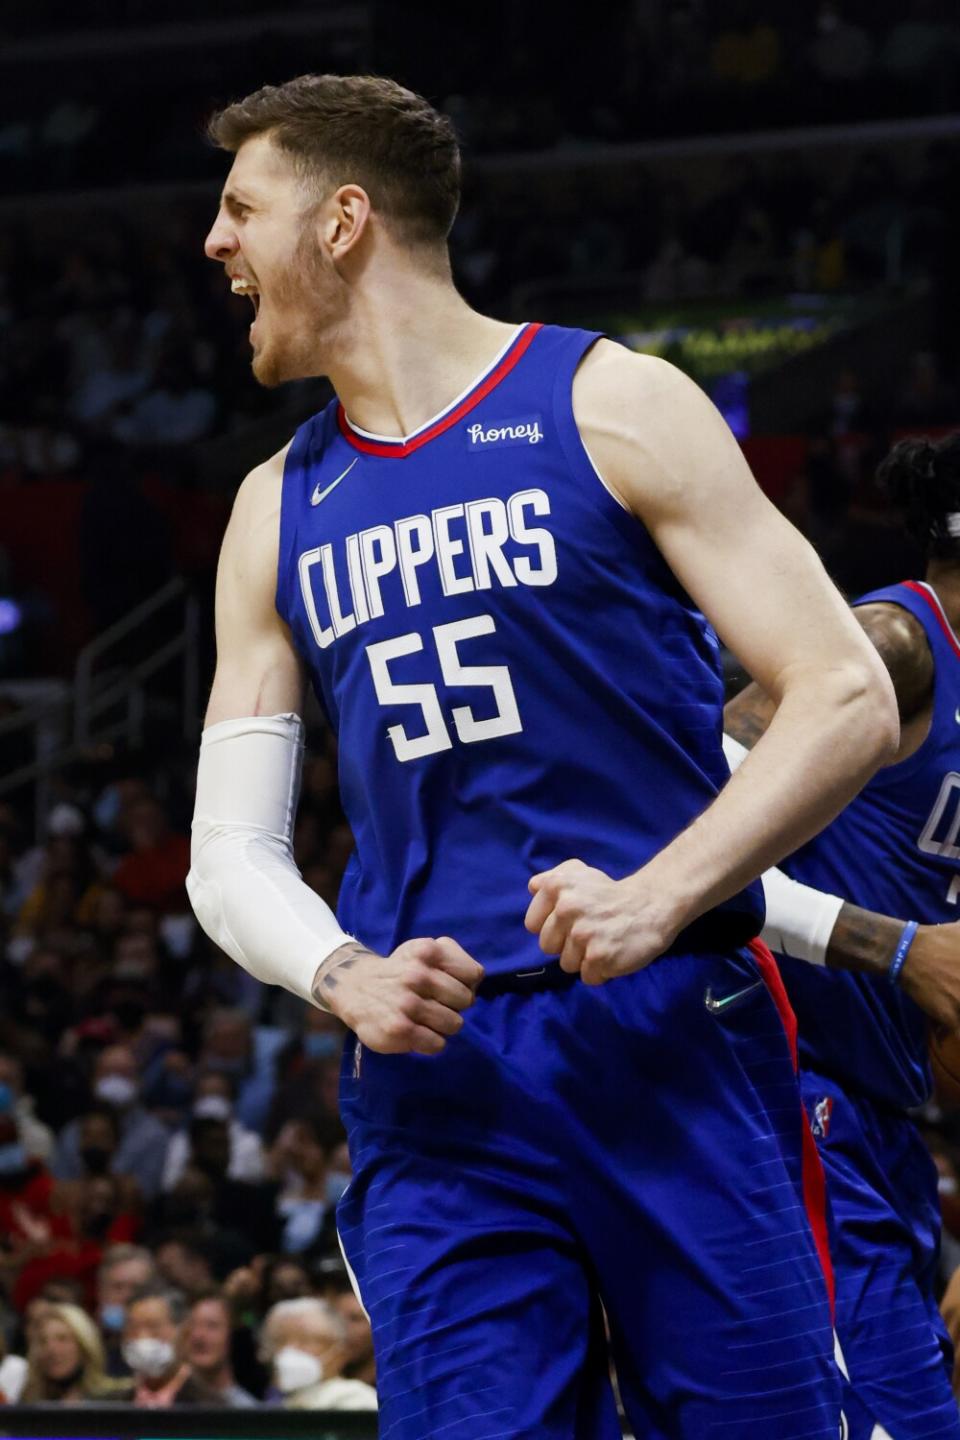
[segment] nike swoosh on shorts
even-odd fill
[[[712,1013],[721,1013],[733,1008],[765,985],[764,980],[759,980],[741,989],[722,996],[715,996],[711,987],[707,987],[704,993],[704,1005]]]

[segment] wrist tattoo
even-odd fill
[[[845,903],[838,916],[827,950],[826,960],[829,968],[851,970],[880,975],[886,975],[903,928],[903,922]]]
[[[352,941],[340,947],[321,964],[314,981],[313,990],[314,998],[320,998],[321,991],[329,991],[336,988],[338,970],[351,968],[360,957],[371,953],[357,941]]]

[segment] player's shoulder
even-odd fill
[[[680,394],[689,389],[698,390],[693,382],[673,364],[657,356],[632,350],[618,342],[603,336],[587,351],[577,371],[575,387],[582,397],[608,402],[623,398],[633,402],[641,398],[653,399],[669,393]]]
[[[235,505],[256,511],[271,510],[279,506],[281,495],[286,459],[292,440],[273,455],[250,470],[242,481],[237,493]]]
[[[241,562],[244,566],[261,563],[274,563],[278,543],[284,467],[290,441],[282,449],[250,470],[241,483],[235,497],[221,552],[221,561]]]
[[[855,607],[854,613],[860,624],[884,658],[903,658],[917,656],[932,664],[932,656],[926,631],[920,620],[909,610],[891,600],[870,600]]]
[[[929,698],[934,678],[934,659],[924,626],[912,612],[892,601],[876,600],[855,606],[854,614],[883,660],[894,684],[902,718],[914,712]]]
[[[601,434],[612,429],[625,438],[651,437],[661,428],[667,436],[676,435],[678,427],[697,424],[713,408],[702,390],[676,366],[657,356],[633,351],[618,342],[603,338],[588,351],[575,376],[572,397],[575,416],[581,431]]]
[[[575,376],[572,396],[574,417],[585,446],[606,483],[627,508],[646,521],[664,507],[685,506],[694,489],[701,497],[704,483],[719,470],[718,462],[735,443],[708,396],[676,366],[656,356],[631,351],[616,342],[601,339],[590,351]]]

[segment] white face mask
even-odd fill
[[[323,1379],[323,1367],[321,1361],[314,1355],[289,1344],[281,1348],[274,1357],[274,1375],[277,1386],[282,1393],[287,1394],[318,1383]]]
[[[174,1346],[168,1341],[150,1337],[143,1337],[127,1341],[123,1344],[121,1353],[125,1363],[135,1374],[150,1378],[157,1378],[172,1368],[176,1358]]]
[[[97,1082],[95,1088],[95,1094],[97,1098],[115,1107],[123,1108],[131,1104],[137,1096],[137,1090],[133,1081],[126,1077],[119,1075],[107,1075]]]

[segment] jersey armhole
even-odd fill
[[[304,475],[304,456],[309,440],[311,425],[309,420],[295,432],[284,459],[280,496],[280,509],[278,533],[277,576],[274,598],[276,611],[287,626],[291,627],[291,609],[287,591],[295,570],[293,563],[297,529],[297,507],[295,491],[298,475]]]
[[[574,474],[600,486],[600,496],[610,502],[602,507],[619,530],[635,541],[642,527],[625,503],[605,479],[585,443],[574,413],[572,391],[575,378],[581,365],[599,340],[610,338],[598,332],[585,332],[580,335],[580,345],[565,358],[565,362],[559,366],[555,381],[553,405],[558,434],[567,460]]]
[[[580,441],[585,455],[599,482],[618,506],[628,515],[632,514],[626,504],[605,479],[595,461],[581,434]],[[578,434],[580,433],[577,425]]]

